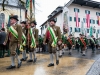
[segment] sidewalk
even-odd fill
[[[97,60],[96,60],[89,70],[86,75],[100,75],[100,58]]]

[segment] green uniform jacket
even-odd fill
[[[74,45],[74,43],[75,43],[73,38],[70,38],[71,42],[72,40],[72,45]],[[67,45],[71,45],[69,41],[68,40],[67,38],[66,43]]]
[[[79,39],[77,40],[75,40],[75,44],[79,44],[80,45]]]
[[[16,24],[16,25],[13,26],[16,31],[17,31],[18,35],[18,39],[13,36],[13,34],[11,34],[10,41],[10,43],[16,43],[21,44],[22,42],[22,29],[21,25]],[[7,43],[8,37],[10,32],[11,31],[7,30],[7,36],[5,40],[5,43]]]
[[[79,37],[79,42],[80,46],[83,46],[84,45],[81,41]],[[84,42],[85,40],[86,45],[88,45],[88,42],[86,38],[83,38]]]
[[[66,38],[63,34],[62,36],[62,43],[65,43],[66,39]]]
[[[39,37],[39,44],[42,44],[43,42],[43,38],[41,37]]]

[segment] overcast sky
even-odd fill
[[[71,0],[35,0],[36,2],[36,15],[37,27],[40,28],[39,26],[44,23],[47,19],[48,15],[50,15],[53,11],[54,10],[59,6],[64,6],[64,4],[65,4],[69,1]],[[93,0],[95,1],[99,1],[100,3],[100,0]]]

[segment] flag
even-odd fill
[[[35,11],[35,9],[34,0],[26,0],[26,7],[25,16],[26,20],[28,17],[28,15],[33,18],[32,16],[34,15]],[[30,13],[31,13],[31,14],[30,15]]]
[[[87,11],[86,18],[87,28],[90,28],[90,15]]]
[[[79,27],[78,15],[78,13],[75,9],[75,13],[76,21],[76,27]]]
[[[4,22],[2,22],[2,28],[4,28]]]
[[[27,10],[30,6],[30,0],[26,0],[26,8]]]
[[[90,30],[90,36],[94,35],[93,34],[93,27],[91,25]]]
[[[97,16],[98,22],[99,27],[100,25],[100,16]]]

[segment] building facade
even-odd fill
[[[5,3],[5,10],[3,12],[2,8],[3,10],[2,5],[2,1],[4,0],[0,0],[0,30],[2,28],[2,24],[4,24],[5,29],[6,28],[9,20],[9,15],[13,14],[14,15],[18,15],[19,22],[17,23],[20,23],[20,21],[25,20],[25,8],[24,7],[19,5],[18,0],[7,0]]]
[[[100,20],[99,15],[100,17],[100,12],[99,7],[100,9],[100,3],[95,1],[89,0],[90,1],[86,0],[70,0],[62,9],[63,10],[62,12],[58,14],[55,18],[57,18],[57,22],[56,25],[60,26],[62,34],[63,32],[64,34],[63,28],[64,30],[63,26],[64,28],[64,17],[68,19],[67,20],[68,23],[66,24],[68,29],[68,34],[72,34],[70,33],[74,34],[75,37],[79,37],[80,32],[81,33],[84,33],[86,36],[93,35],[98,38],[99,36],[100,38],[100,26],[99,22]],[[67,11],[65,12],[67,12],[67,16],[64,16],[64,15],[63,11]],[[41,30],[44,32],[41,34],[44,34],[45,30],[45,28]],[[69,9],[64,9],[64,8],[68,8]],[[44,26],[46,25],[42,25],[42,27]],[[92,27],[92,31],[91,29]]]

